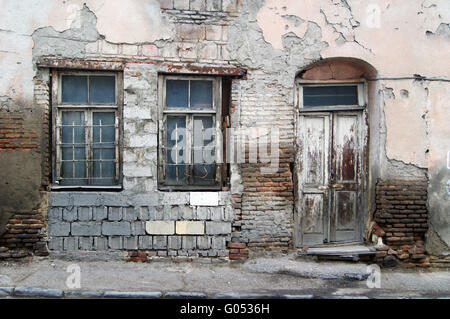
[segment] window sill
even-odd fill
[[[300,113],[315,112],[320,112],[327,111],[325,112],[334,111],[357,111],[364,110],[366,106],[351,106],[353,105],[345,106],[338,105],[334,106],[311,106],[301,107],[299,110]]]
[[[112,186],[67,186],[53,185],[49,187],[50,192],[51,191],[81,191],[79,190],[86,191],[120,191],[124,188],[120,185]]]
[[[172,186],[160,185],[158,188],[159,191],[164,191],[168,192],[177,191],[222,191],[222,187],[220,186],[181,186],[177,185]]]

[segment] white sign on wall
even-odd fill
[[[193,206],[218,206],[219,204],[219,193],[217,192],[190,192],[190,205]]]

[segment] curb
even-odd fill
[[[106,298],[135,298],[144,299],[142,298],[149,299],[157,299],[162,297],[162,293],[160,292],[128,292],[110,291],[106,291],[108,292],[104,292],[103,297]]]
[[[263,293],[217,293],[209,295],[201,292],[168,292],[164,293],[160,292],[133,292],[111,291],[98,292],[92,291],[86,291],[70,290],[66,291],[59,289],[36,288],[28,287],[0,287],[0,298],[17,297],[42,298],[90,298],[126,299],[209,299],[294,299],[312,299],[316,297],[312,295],[289,294]]]
[[[97,299],[101,298],[108,299],[378,299],[382,298],[395,299],[430,299],[450,299],[450,295],[431,296],[421,295],[405,296],[400,293],[392,295],[381,292],[381,296],[376,294],[367,296],[362,294],[358,295],[337,295],[333,294],[323,295],[304,294],[298,293],[287,294],[273,293],[235,293],[231,292],[225,293],[216,293],[210,294],[199,292],[147,292],[143,291],[139,292],[107,291],[100,292],[96,291],[68,290],[26,287],[0,287],[0,299],[15,298],[46,298],[59,299],[63,298],[74,299]]]
[[[57,289],[47,289],[39,288],[21,287],[17,287],[12,290],[12,296],[23,297],[32,297],[55,298],[59,298],[63,297],[64,293],[63,290]]]

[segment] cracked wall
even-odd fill
[[[36,79],[48,79],[48,70],[35,66],[41,56],[68,58],[133,60],[125,66],[124,142],[129,146],[124,148],[124,186],[126,194],[138,194],[156,191],[156,127],[155,116],[156,74],[173,70],[155,65],[166,62],[202,66],[240,66],[248,70],[245,79],[233,79],[231,123],[233,127],[280,127],[282,174],[273,190],[258,190],[254,183],[262,183],[253,173],[254,167],[232,166],[232,193],[242,194],[242,235],[257,247],[292,249],[294,196],[292,164],[295,156],[294,142],[296,117],[294,80],[298,72],[307,66],[322,59],[337,57],[355,58],[370,64],[377,71],[376,78],[372,78],[370,109],[370,181],[374,186],[376,178],[428,178],[430,222],[436,236],[449,245],[449,196],[445,186],[450,176],[445,164],[447,153],[450,148],[447,103],[449,96],[448,82],[450,71],[447,53],[450,49],[449,33],[450,5],[446,0],[416,0],[398,3],[391,0],[382,0],[369,3],[353,0],[292,0],[240,1],[180,0],[114,1],[114,6],[105,1],[83,1],[45,2],[30,0],[17,2],[5,0],[0,2],[4,9],[0,14],[0,96],[14,104],[23,112],[36,108],[35,93]],[[27,184],[35,190],[26,194],[37,206],[36,187],[41,186],[45,173],[43,153],[30,151],[34,182]],[[39,111],[39,115],[29,116],[33,123],[43,123],[47,112]],[[45,129],[37,129],[41,149],[46,149]],[[29,174],[25,173],[17,179],[18,191]],[[15,160],[10,153],[1,163],[9,166]]]
[[[411,1],[400,3],[386,0],[363,4],[357,1],[342,1],[338,0],[322,1],[269,1],[258,11],[256,18],[265,40],[274,50],[283,50],[283,38],[291,34],[302,37],[309,22],[314,24],[322,31],[321,41],[326,44],[319,54],[321,58],[338,57],[353,57],[366,61],[377,70],[381,89],[378,94],[379,103],[374,107],[381,110],[378,127],[371,127],[371,138],[379,135],[379,148],[376,155],[371,149],[372,161],[378,155],[378,177],[387,179],[396,178],[429,178],[429,191],[430,227],[434,227],[443,241],[449,244],[448,215],[448,198],[445,188],[448,173],[443,162],[450,143],[448,132],[448,126],[443,119],[449,117],[441,107],[448,95],[449,64],[447,54],[450,49],[448,26],[450,18],[450,4],[446,1]],[[420,80],[422,76],[432,80]],[[441,253],[447,250],[440,246]]]

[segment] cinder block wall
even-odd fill
[[[64,193],[52,193],[50,198],[49,223],[49,248],[56,252],[72,255],[89,251],[95,251],[100,255],[105,252],[124,252],[123,257],[146,259],[150,257],[228,257],[227,242],[231,241],[232,223],[235,218],[228,192],[220,192],[218,206],[199,206],[191,205],[188,193],[183,192],[171,193],[155,193],[148,195],[131,195],[104,193]]]

